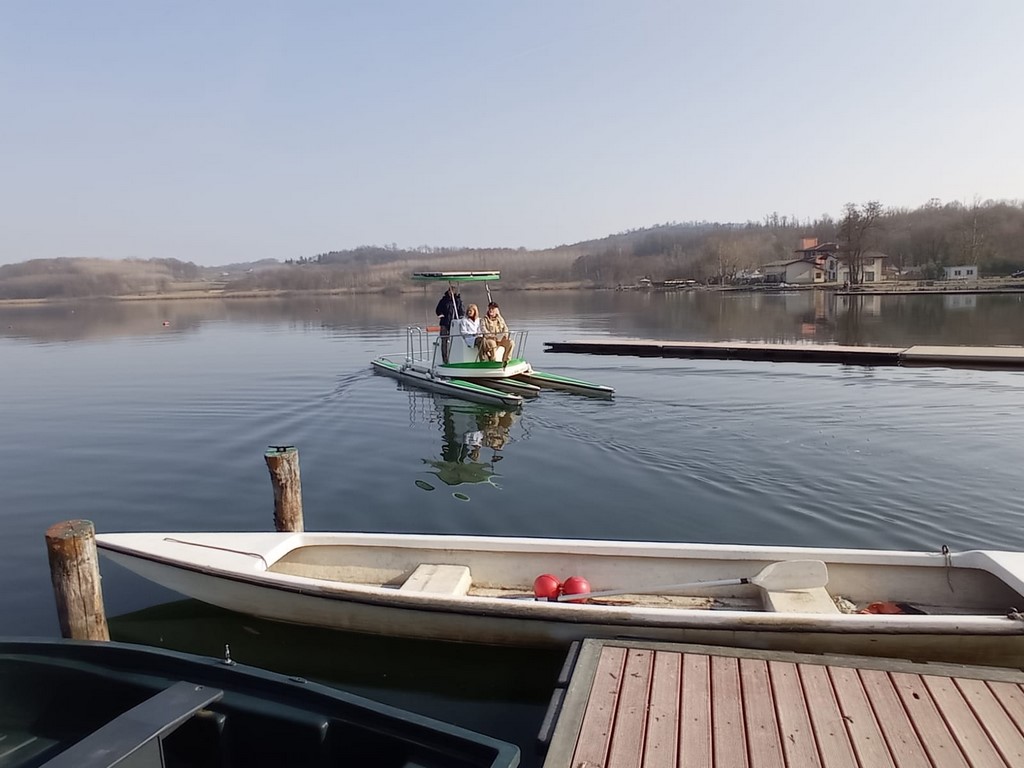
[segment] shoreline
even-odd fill
[[[649,293],[688,293],[693,291],[728,293],[786,293],[804,291],[819,291],[833,293],[837,296],[870,296],[1024,294],[1024,281],[1015,281],[1008,284],[967,287],[956,287],[912,285],[895,285],[883,288],[881,284],[849,289],[844,289],[834,285],[740,286],[700,286],[669,290],[642,288],[619,288],[550,283],[531,286],[503,287],[501,292],[554,291],[622,291]],[[89,302],[154,302],[161,301],[283,299],[323,296],[327,297],[377,295],[390,296],[422,292],[423,286],[395,287],[394,286],[321,290],[276,290],[227,292],[220,288],[207,290],[179,291],[164,293],[105,296],[59,297],[12,299],[0,299],[0,307],[56,305]]]
[[[359,289],[249,291],[226,292],[221,289],[205,291],[181,291],[156,294],[140,294],[105,296],[59,297],[15,299],[0,299],[0,306],[33,306],[90,302],[107,302],[114,303],[129,302],[204,300],[220,299],[225,300],[280,299],[320,296],[355,296],[374,295],[391,296],[423,292],[423,286],[399,287],[370,287]],[[586,287],[575,284],[542,284],[528,287],[502,287],[502,293],[526,291],[608,291],[614,288]]]

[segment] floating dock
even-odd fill
[[[571,654],[559,683],[567,687],[556,692],[541,735],[542,745],[551,735],[543,768],[652,768],[685,766],[696,768],[846,768],[926,766],[1024,766],[1024,673],[1017,670],[937,664],[870,658],[801,654],[664,643],[585,640],[574,660]]]
[[[745,342],[703,342],[608,338],[557,342],[545,342],[546,352],[673,358],[746,360],[757,361],[834,363],[873,366],[910,366],[1024,369],[1024,347],[1016,346],[979,347],[975,346],[935,346],[919,345],[907,347],[853,346],[818,344],[784,344]]]

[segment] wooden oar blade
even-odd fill
[[[769,591],[783,591],[799,589],[809,589],[827,586],[828,580],[827,565],[822,561],[818,560],[794,560],[771,563],[750,579],[750,583]]]
[[[627,594],[648,594],[677,592],[686,589],[701,589],[731,585],[748,584],[757,586],[769,591],[784,591],[800,589],[810,589],[827,586],[828,580],[827,566],[822,560],[797,560],[772,562],[752,577],[701,581],[648,587],[632,587],[581,594],[564,594],[553,599],[558,602],[580,602],[592,598],[610,597]]]

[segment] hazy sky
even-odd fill
[[[916,207],[934,196],[945,201],[1024,197],[1024,2],[911,0],[848,2],[523,1],[294,2],[0,1],[0,263],[61,256],[174,257],[203,264],[308,255],[365,244],[545,247],[673,220],[747,221],[774,211],[803,218],[838,213],[847,200]]]

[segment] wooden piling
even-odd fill
[[[270,446],[265,453],[265,459],[270,474],[274,492],[274,517],[275,529],[280,532],[303,532],[304,528],[301,492],[301,483],[297,448],[290,446]]]
[[[65,639],[106,641],[110,639],[102,596],[94,524],[86,520],[71,520],[52,525],[45,534],[51,575],[61,632]]]

